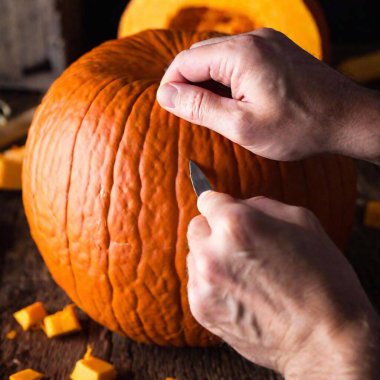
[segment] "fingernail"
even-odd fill
[[[157,92],[157,99],[161,106],[169,108],[173,108],[175,107],[175,103],[178,92],[177,88],[169,84],[165,84],[160,87],[159,88]]]

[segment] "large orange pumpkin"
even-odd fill
[[[53,277],[76,304],[95,320],[111,329],[138,341],[169,345],[206,346],[215,339],[196,323],[189,311],[187,292],[186,256],[188,252],[186,233],[189,220],[197,214],[196,197],[190,183],[188,170],[189,158],[199,164],[217,190],[243,198],[264,194],[288,203],[305,206],[315,212],[334,241],[342,248],[348,236],[353,216],[355,193],[355,174],[352,160],[338,156],[319,156],[301,162],[281,163],[259,157],[236,145],[214,132],[179,119],[162,109],[155,100],[157,88],[165,69],[177,53],[197,41],[211,37],[209,33],[161,31],[144,31],[128,38],[108,42],[93,50],[71,66],[51,87],[37,111],[28,137],[23,172],[23,200],[32,235]]]
[[[232,34],[247,32],[258,28],[267,27],[273,28],[285,34],[306,50],[318,58],[328,58],[329,48],[328,32],[324,16],[316,0],[131,0],[121,18],[118,33],[119,37],[124,37],[150,28],[168,28],[187,31],[215,31]]]

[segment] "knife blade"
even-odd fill
[[[213,190],[213,189],[210,183],[205,175],[199,167],[191,160],[189,160],[189,167],[190,177],[193,188],[195,192],[198,197],[204,192],[209,190]]]

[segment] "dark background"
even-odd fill
[[[363,44],[363,48],[372,46],[380,43],[380,0],[318,0],[325,13],[329,28],[331,37],[333,44]],[[86,50],[97,45],[101,42],[116,37],[118,21],[128,1],[124,0],[110,0],[104,1],[84,0],[84,8],[83,12],[84,20],[85,37],[86,41],[85,46]]]

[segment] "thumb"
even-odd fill
[[[168,111],[190,122],[207,127],[237,142],[233,135],[236,128],[240,128],[239,121],[241,118],[240,108],[237,100],[220,96],[204,88],[189,84],[172,82],[166,83],[160,86],[157,93],[157,99],[160,105]]]

